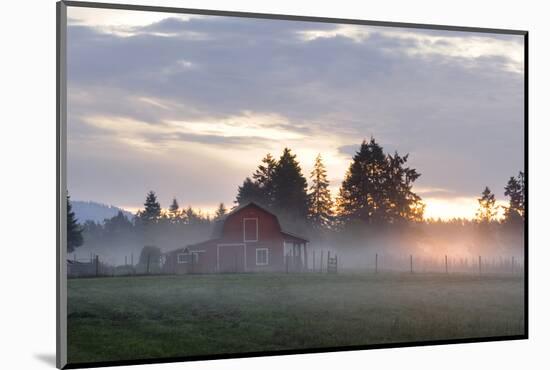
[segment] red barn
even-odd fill
[[[222,219],[216,223],[212,239],[172,251],[167,253],[164,267],[166,272],[175,273],[257,272],[300,271],[307,268],[307,247],[308,239],[283,231],[276,215],[255,203],[251,202],[233,210]]]

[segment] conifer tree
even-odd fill
[[[280,212],[284,213],[292,219],[297,220],[307,220],[308,208],[307,181],[303,175],[299,164],[289,148],[285,148],[273,171],[273,207]]]
[[[221,203],[220,203],[217,210],[216,211],[215,216],[215,220],[219,220],[222,218],[227,214],[227,210],[223,202]]]
[[[82,229],[77,220],[75,214],[72,210],[72,206],[70,200],[70,198],[67,194],[67,252],[72,253],[77,247],[81,246],[84,242],[82,234]]]
[[[380,145],[371,137],[370,142],[363,141],[358,151],[353,158],[340,189],[337,204],[339,222],[344,225],[352,223],[375,224],[393,224],[411,221],[417,222],[422,221],[425,206],[420,197],[412,191],[413,183],[421,176],[416,170],[406,166],[408,159],[408,154],[403,156],[396,152],[392,155],[386,155]]]
[[[373,137],[368,144],[364,139],[359,150],[354,156],[339,191],[337,202],[338,212],[340,220],[343,224],[347,224],[351,222],[357,221],[368,224],[379,222],[384,219],[386,211],[385,192],[385,186],[386,158],[380,145],[376,142]]]
[[[320,154],[319,153],[315,160],[315,164],[310,176],[311,182],[309,197],[309,218],[313,227],[319,229],[326,229],[330,228],[333,220],[333,202],[331,196],[325,167]]]
[[[269,152],[262,160],[262,163],[258,167],[256,171],[252,177],[260,192],[262,199],[261,203],[267,207],[273,207],[273,177],[277,162]]]
[[[107,237],[113,238],[115,237],[124,235],[132,231],[132,224],[130,221],[122,211],[118,211],[117,215],[116,215],[109,219],[105,219],[103,228],[105,233]]]
[[[181,216],[179,208],[179,205],[176,198],[174,197],[172,202],[169,208],[168,213],[169,219],[170,219],[172,223],[176,223],[180,221],[180,216]]]
[[[509,206],[505,208],[504,221],[509,224],[518,225],[522,223],[524,218],[524,177],[523,172],[520,172],[517,178],[511,176],[505,188],[505,196],[509,197]]]
[[[493,221],[497,213],[496,200],[495,196],[487,186],[486,186],[482,193],[480,198],[478,198],[479,207],[476,215],[476,219],[478,223],[486,225]]]
[[[152,190],[146,195],[146,200],[144,204],[144,210],[140,211],[138,215],[140,219],[145,225],[157,223],[161,216],[161,208],[160,204],[157,199],[156,195]]]
[[[200,209],[198,212],[194,210],[190,205],[185,211],[186,219],[187,224],[191,225],[195,225],[201,223],[201,218]]]
[[[408,155],[401,156],[396,152],[392,155],[387,154],[386,158],[387,164],[385,178],[385,182],[386,214],[387,221],[393,223],[404,221],[422,221],[425,206],[422,202],[420,197],[412,191],[413,183],[421,176],[415,169],[405,166],[408,159]]]
[[[242,205],[246,204],[250,202],[254,202],[265,206],[263,194],[259,186],[248,177],[247,177],[241,186],[238,187],[238,191],[235,203]]]

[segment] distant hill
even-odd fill
[[[79,223],[83,223],[88,220],[89,220],[101,223],[107,218],[111,218],[121,211],[131,220],[132,220],[134,216],[132,213],[112,205],[107,205],[91,201],[71,201],[72,208]]]

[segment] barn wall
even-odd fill
[[[256,243],[247,243],[247,271],[252,272],[265,272],[282,271],[284,270],[283,247],[283,239],[264,242],[266,241],[260,241]],[[256,265],[256,248],[267,248],[269,257],[268,256],[269,265]]]
[[[213,242],[209,243],[202,243],[197,246],[189,248],[190,252],[196,250],[205,251],[200,253],[199,254],[198,262],[191,264],[192,263],[181,264],[177,262],[177,255],[183,252],[183,248],[171,252],[166,255],[166,260],[164,268],[165,272],[177,274],[200,273],[212,273],[216,272],[216,262],[217,260],[216,243]]]
[[[280,228],[277,218],[273,215],[257,207],[252,206],[244,208],[228,217],[224,223],[223,234],[224,243],[243,243],[243,218],[258,218],[258,237],[259,241],[266,240],[274,240],[281,239]]]

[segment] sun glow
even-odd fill
[[[437,198],[428,197],[422,199],[426,204],[424,215],[424,219],[436,219],[449,220],[456,218],[474,219],[476,217],[476,213],[478,209],[478,202],[476,197]],[[502,207],[506,206],[506,202],[500,200],[496,202],[497,210],[497,220],[503,217],[504,208]]]
[[[433,197],[423,198],[423,201],[426,205],[424,215],[424,220],[435,219],[440,219],[446,221],[458,218],[461,218],[470,220],[475,219],[478,208],[478,202],[476,197],[437,198]],[[191,206],[195,211],[200,212],[204,215],[214,216],[220,202],[216,203],[193,204]],[[496,202],[497,210],[497,219],[501,219],[504,215],[504,208],[507,204],[505,201],[499,200]],[[130,205],[120,207],[134,214],[143,209],[143,206]],[[335,187],[331,190],[333,199],[335,202],[337,193],[337,188]],[[229,209],[233,206],[233,202],[224,202],[225,206]],[[179,208],[187,209],[188,204]],[[163,208],[163,211],[167,211],[168,209]]]

